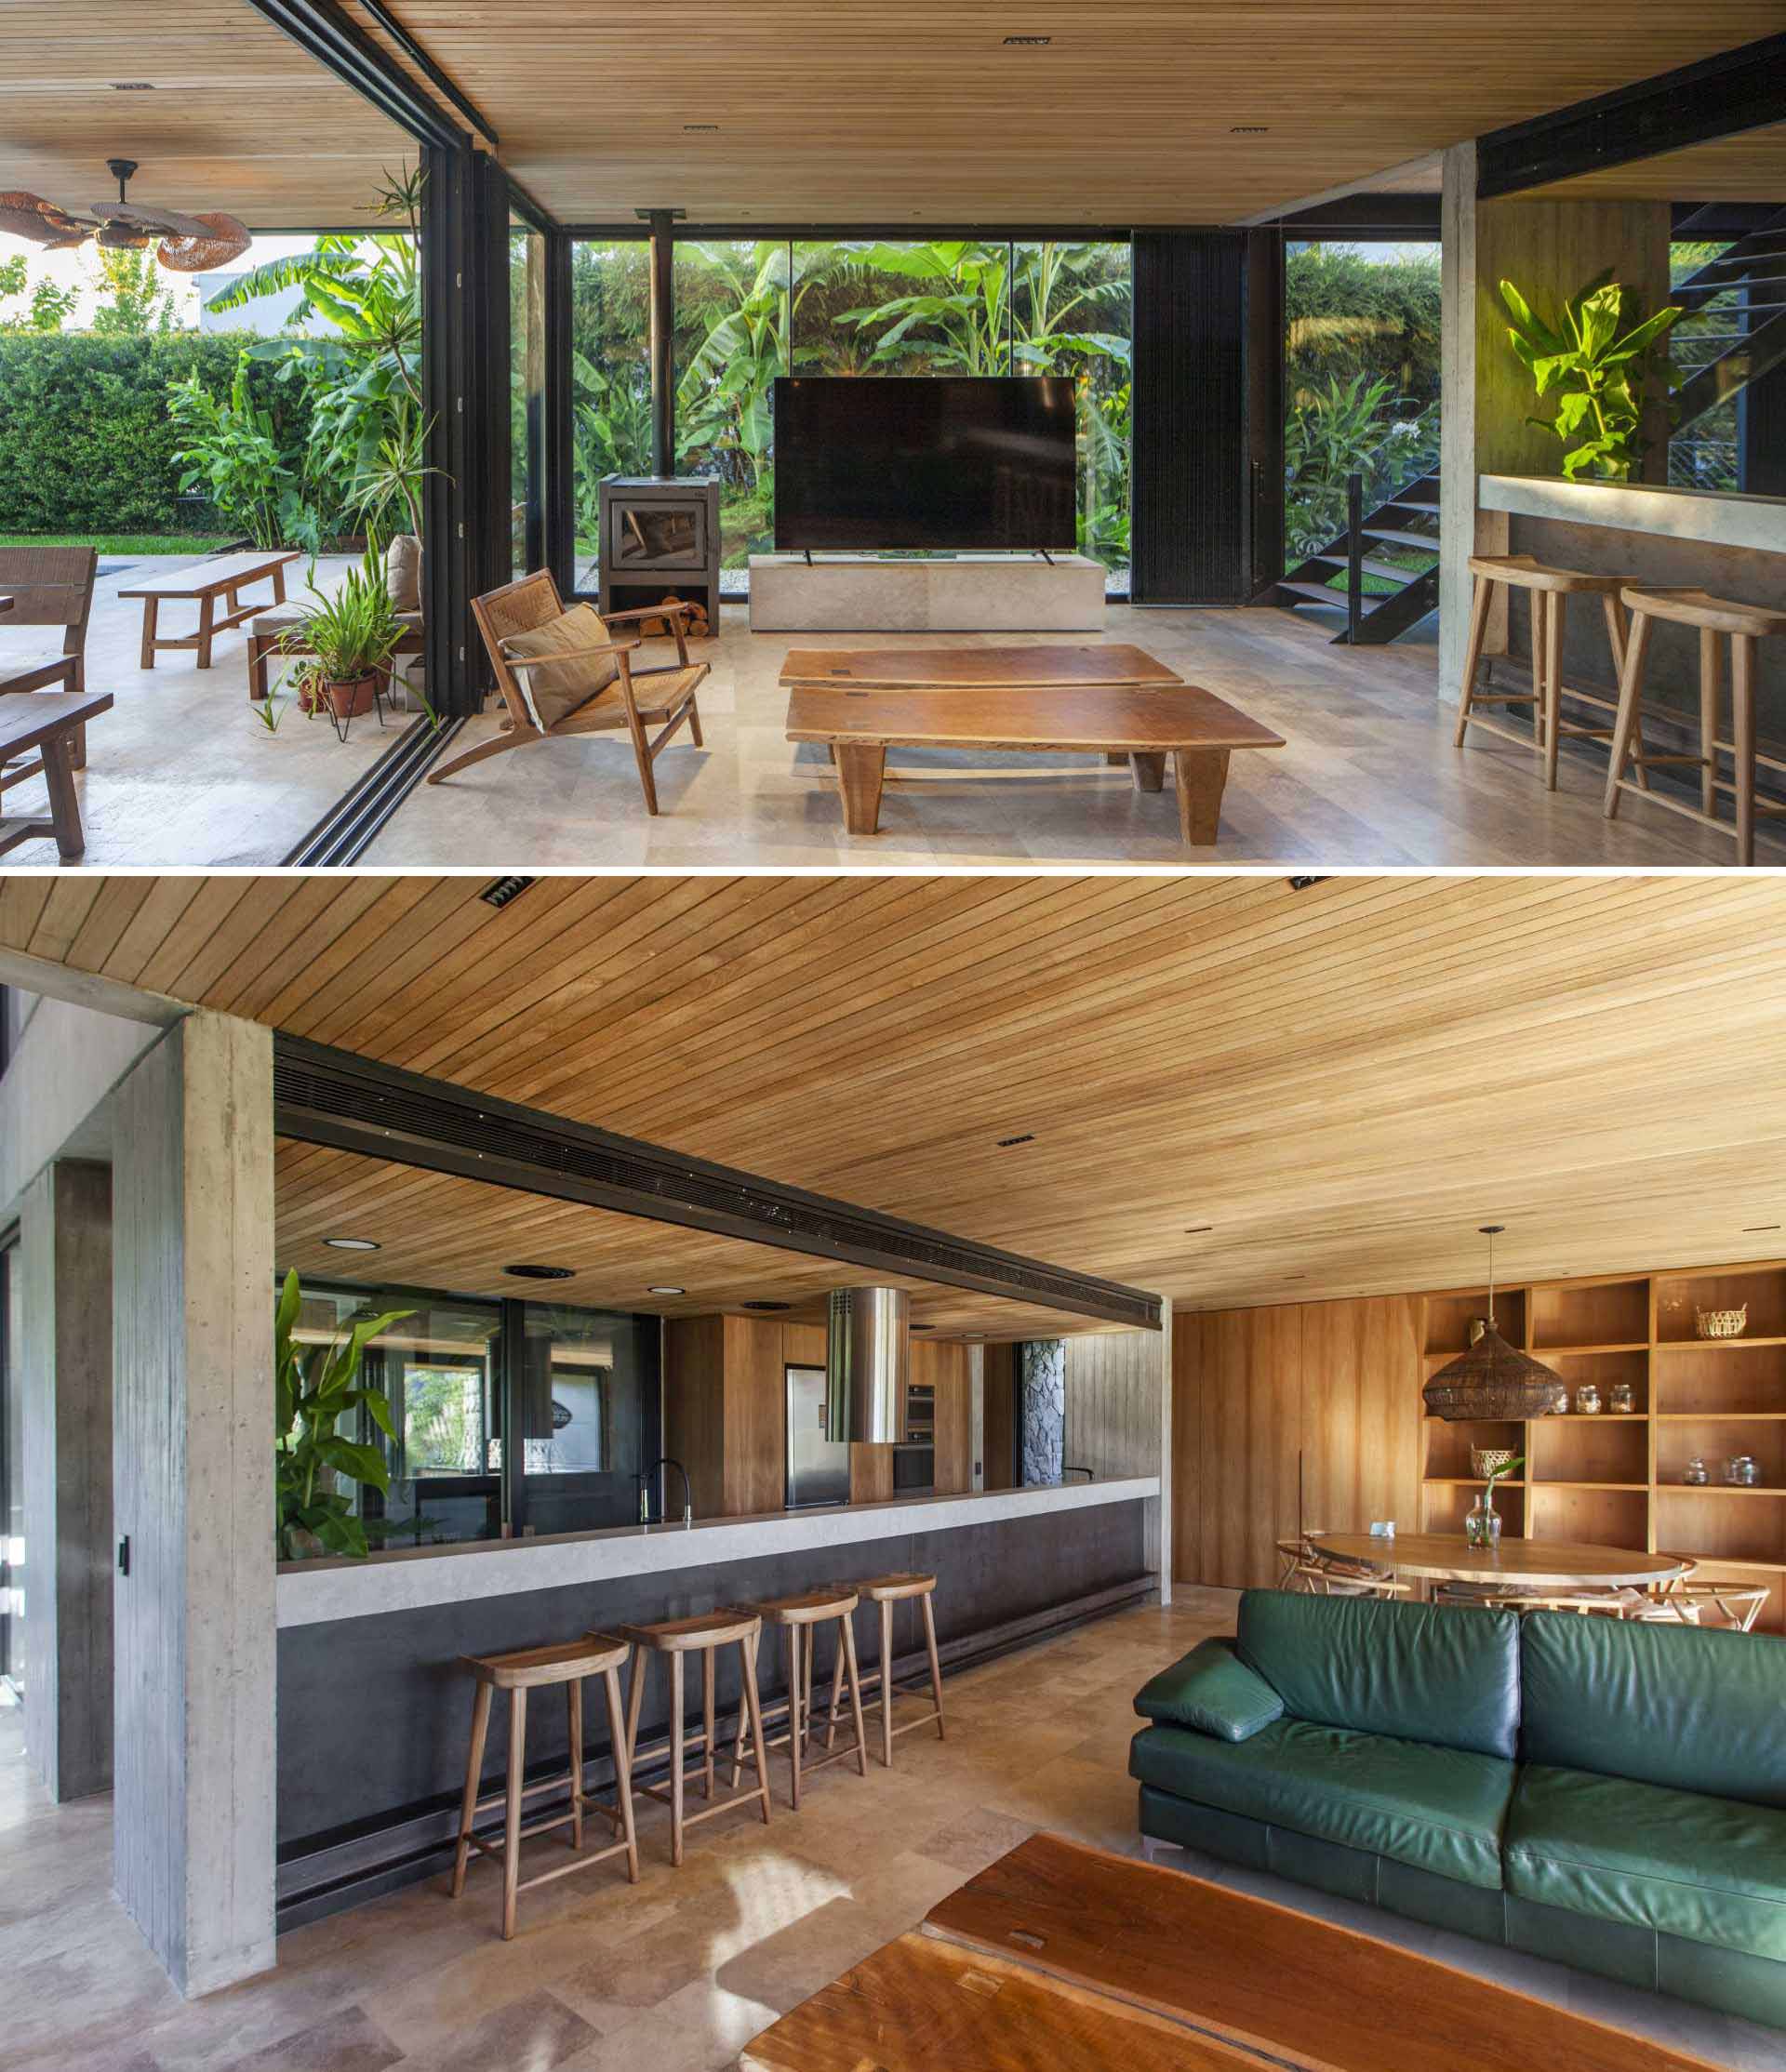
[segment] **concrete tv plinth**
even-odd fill
[[[916,559],[838,556],[806,561],[802,555],[770,554],[750,557],[752,631],[764,632],[1100,631],[1105,625],[1105,570],[1100,564],[1078,554],[1040,557],[978,555]]]

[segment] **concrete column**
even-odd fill
[[[272,1385],[273,1214],[272,1038],[264,1028],[202,1012],[184,1021],[145,1057],[118,1090],[114,1142],[114,1532],[130,1539],[129,1573],[116,1577],[114,1873],[118,1895],[182,1993],[200,1995],[268,1968],[274,1960],[275,1640]]]
[[[64,1801],[109,1789],[112,1782],[113,1676],[112,1524],[112,1251],[110,1168],[102,1163],[60,1160],[33,1180],[21,1202],[19,1264],[22,1278],[23,1485],[25,1523],[24,1723],[27,1756],[53,1799]]]

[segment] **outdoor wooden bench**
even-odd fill
[[[113,707],[113,695],[101,692],[60,693],[36,692],[0,696],[0,793],[42,773],[49,792],[49,817],[0,817],[0,855],[30,839],[53,834],[62,859],[72,862],[84,853],[84,839],[73,772],[73,741],[87,720]],[[34,751],[36,759],[13,767],[13,760]]]
[[[144,610],[140,667],[152,671],[158,651],[196,649],[198,669],[211,667],[213,636],[267,609],[267,601],[243,604],[240,591],[259,580],[271,579],[273,604],[285,603],[285,565],[302,558],[299,550],[271,550],[220,556],[151,578],[118,591],[119,598],[142,600]],[[194,634],[170,638],[158,635],[158,610],[163,601],[193,601],[199,606],[198,629]],[[220,601],[227,606],[220,615]]]

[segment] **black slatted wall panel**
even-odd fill
[[[1246,232],[1223,231],[1146,232],[1134,234],[1132,594],[1136,604],[1233,604],[1245,602],[1251,592],[1246,323]]]

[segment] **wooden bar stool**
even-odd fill
[[[1627,632],[1619,597],[1627,578],[1546,566],[1528,555],[1472,555],[1468,564],[1475,581],[1454,745],[1461,749],[1470,724],[1543,755],[1546,789],[1556,790],[1558,751],[1562,737],[1610,739],[1615,730],[1562,719],[1561,699],[1566,695],[1613,714],[1616,700],[1564,686],[1562,662],[1566,602],[1571,595],[1597,595],[1602,603],[1615,674],[1621,682],[1627,656]],[[1495,585],[1529,592],[1532,617],[1532,689],[1519,692],[1491,692],[1475,686]],[[1523,704],[1533,706],[1533,732],[1530,737],[1476,715],[1475,706]]]
[[[934,1574],[895,1574],[868,1580],[856,1586],[860,1597],[879,1606],[880,1632],[880,1666],[863,1680],[863,1688],[880,1689],[881,1749],[884,1765],[892,1767],[894,1736],[935,1721],[940,1740],[946,1738],[939,1658],[931,1600],[938,1581]],[[927,1654],[931,1708],[894,1727],[892,1703],[895,1692],[915,1696],[923,1694],[921,1685],[899,1683],[889,1676],[893,1655],[893,1606],[911,1598],[919,1601]],[[839,1695],[838,1680],[834,1675],[826,1747],[835,1730]]]
[[[852,1617],[860,1598],[855,1587],[832,1587],[749,1606],[764,1624],[782,1628],[788,1697],[768,1707],[769,1721],[785,1715],[788,1731],[768,1738],[767,1747],[789,1747],[791,1759],[791,1805],[799,1810],[803,1773],[855,1754],[860,1775],[867,1774],[866,1743]],[[813,1760],[807,1752],[814,1735],[812,1698],[814,1642],[818,1628],[830,1622],[839,1627],[836,1680],[846,1678],[856,1732],[856,1744]],[[734,1757],[734,1783],[742,1742],[743,1722],[741,1714]]]
[[[514,1937],[518,1893],[624,1853],[631,1882],[639,1880],[626,1735],[622,1720],[618,1672],[632,1652],[624,1639],[593,1632],[581,1640],[493,1656],[462,1658],[476,1680],[471,1737],[451,1893],[456,1899],[463,1891],[473,1848],[500,1862],[503,1875],[502,1938]],[[568,1766],[567,1773],[528,1786],[524,1785],[527,1698],[530,1689],[564,1685],[567,1700]],[[606,1687],[616,1793],[612,1805],[583,1791],[582,1680],[600,1675]],[[505,1791],[480,1798],[481,1769],[493,1697],[499,1690],[510,1693],[509,1746]],[[568,1826],[575,1860],[524,1879],[519,1877],[520,1842],[527,1837]],[[523,1826],[524,1800],[568,1786],[569,1811]],[[586,1807],[608,1818],[620,1839],[607,1848],[583,1854],[583,1817]],[[504,1805],[504,1835],[500,1845],[473,1832],[477,1813],[499,1802]]]
[[[1652,802],[1735,837],[1739,865],[1753,865],[1754,815],[1786,813],[1786,804],[1756,799],[1754,790],[1756,754],[1754,704],[1755,644],[1759,639],[1786,634],[1786,614],[1720,599],[1694,588],[1626,587],[1621,601],[1632,615],[1632,632],[1623,671],[1604,811],[1608,818],[1616,817],[1619,792],[1633,788],[1623,773],[1628,756],[1635,754],[1641,781],[1645,765],[1670,763],[1699,767],[1701,775],[1699,805],[1650,791]],[[1700,754],[1645,757],[1638,725],[1650,635],[1657,618],[1699,629],[1700,661]],[[1720,636],[1730,643],[1731,740],[1719,739]],[[1734,794],[1734,825],[1716,815],[1717,792],[1727,790]],[[1727,784],[1717,775],[1720,750],[1732,755],[1732,780]],[[1627,744],[1637,735],[1634,750]]]
[[[630,1767],[634,1755],[649,1656],[666,1656],[670,1667],[669,1775],[667,1784],[638,1784],[634,1789],[671,1807],[672,1864],[682,1866],[686,1829],[755,1798],[765,1825],[770,1820],[770,1800],[755,1664],[761,1625],[753,1611],[730,1608],[673,1620],[621,1627],[622,1635],[637,1648],[628,1696],[626,1745]],[[695,1814],[685,1812],[685,1788],[691,1770],[700,1778],[703,1798],[714,1801],[714,1722],[715,1650],[735,1643],[740,1650],[742,1698],[730,1792]],[[685,1714],[685,1658],[697,1651],[701,1654],[703,1730],[691,1739],[686,1735]],[[738,1788],[740,1769],[745,1760],[754,1764],[758,1783],[745,1791]],[[689,1765],[689,1749],[699,1750],[700,1762]],[[742,1749],[747,1726],[753,1749]]]

